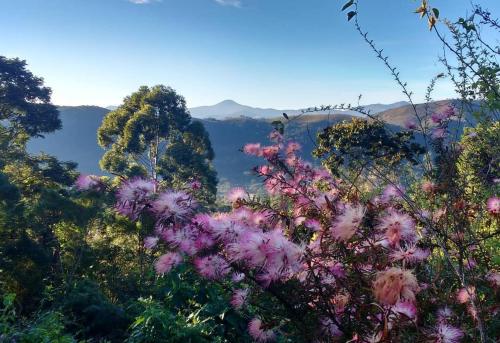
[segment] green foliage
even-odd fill
[[[496,180],[500,174],[500,122],[491,122],[481,123],[474,128],[467,128],[464,133],[460,142],[461,153],[457,163],[458,172],[465,182],[467,193],[470,195],[481,195],[485,192],[491,195],[495,194],[490,191],[494,190],[497,184]]]
[[[68,292],[63,301],[62,307],[67,315],[73,319],[71,329],[84,337],[103,338],[114,340],[122,340],[125,332],[130,322],[130,319],[123,308],[112,303],[101,291],[96,283],[88,280],[84,280],[77,283],[73,289]]]
[[[49,311],[37,314],[33,319],[26,321],[19,317],[15,309],[15,294],[10,293],[3,296],[3,305],[0,309],[0,342],[7,342],[32,343],[73,343],[77,341],[70,335],[65,333],[65,328],[63,316],[60,312],[54,311]]]
[[[0,55],[0,120],[7,122],[10,130],[16,133],[20,131],[27,133],[30,136],[36,136],[54,131],[61,128],[61,123],[59,119],[59,114],[55,106],[50,103],[51,90],[43,85],[43,79],[35,76],[31,72],[26,69],[27,62],[16,58],[10,59]]]
[[[250,342],[246,332],[247,321],[230,307],[222,285],[211,284],[200,278],[191,267],[184,265],[177,268],[175,272],[166,275],[157,280],[157,287],[151,296],[141,298],[138,304],[134,305],[133,311],[138,313],[131,327],[128,342],[179,342],[183,341],[194,342]]]
[[[151,88],[144,86],[134,93],[126,98],[121,106],[107,115],[98,131],[98,143],[107,150],[100,162],[102,168],[114,174],[130,176],[139,175],[148,175],[156,180],[162,180],[168,187],[174,187],[191,179],[200,181],[206,191],[202,200],[212,203],[215,198],[217,179],[216,173],[211,165],[214,155],[207,132],[200,122],[193,122],[187,110],[184,98],[176,93],[172,88],[160,85]]]
[[[338,175],[340,168],[351,169],[365,168],[371,166],[382,168],[393,168],[403,162],[418,163],[418,156],[424,152],[423,148],[416,143],[412,142],[413,134],[407,131],[390,133],[383,123],[378,121],[369,121],[362,119],[354,119],[349,122],[342,122],[326,128],[318,134],[318,146],[312,154],[317,157],[323,159],[323,164],[333,173]]]

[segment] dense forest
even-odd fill
[[[245,130],[224,129],[227,141],[247,130],[256,135],[266,130],[266,141],[249,141],[240,150],[256,166],[249,171],[259,183],[250,187],[234,187],[221,194],[212,142],[222,139],[210,135],[214,121],[192,119],[183,96],[167,85],[143,86],[124,98],[117,108],[104,114],[95,134],[103,153],[98,164],[106,176],[78,173],[76,162],[62,161],[51,155],[29,153],[27,146],[62,128],[60,114],[43,79],[33,74],[24,59],[0,57],[0,342],[450,342],[497,342],[500,338],[500,230],[500,84],[498,58],[500,47],[481,38],[482,29],[500,33],[499,23],[488,11],[474,5],[472,17],[444,20],[437,9],[424,0],[416,10],[449,54],[441,59],[444,71],[429,82],[425,104],[415,104],[404,80],[358,21],[358,1],[348,1],[343,7],[349,21],[393,77],[408,101],[403,117],[376,115],[358,105],[321,106],[267,121],[241,119],[224,123],[233,128],[245,121]],[[457,100],[437,102],[431,98],[436,83],[446,77],[456,86]],[[337,110],[356,111],[359,116],[346,116],[330,121],[309,114]],[[440,30],[449,30],[446,40]]]

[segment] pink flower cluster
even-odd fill
[[[154,264],[158,274],[167,273],[183,262],[190,263],[202,278],[212,281],[228,281],[234,286],[229,301],[235,310],[244,311],[264,293],[273,295],[283,309],[291,312],[291,318],[298,320],[302,315],[318,318],[317,327],[310,330],[309,335],[331,339],[350,333],[352,337],[343,337],[348,340],[363,342],[375,339],[386,339],[391,330],[404,328],[418,321],[419,294],[427,292],[429,280],[419,280],[418,264],[426,260],[433,251],[422,243],[422,234],[431,215],[419,215],[409,212],[403,204],[406,196],[404,187],[394,184],[388,185],[380,196],[363,201],[350,195],[350,188],[325,170],[304,162],[297,154],[301,146],[294,142],[286,143],[276,131],[272,136],[273,145],[247,144],[243,150],[247,154],[264,158],[267,163],[254,170],[261,177],[270,200],[257,203],[244,188],[233,188],[227,195],[228,201],[234,205],[230,212],[216,213],[200,213],[195,200],[187,193],[171,190],[159,191],[156,182],[140,179],[124,181],[117,192],[117,212],[137,221],[141,214],[147,212],[156,218],[154,234],[145,240],[144,246],[149,249],[167,250]],[[247,330],[256,342],[266,342],[275,340],[280,331],[280,323],[274,320],[265,321],[265,313],[255,313],[255,308]],[[426,338],[438,342],[458,342],[465,334],[446,319],[451,315],[444,310],[438,313],[435,326],[427,330]],[[488,208],[493,215],[498,213],[498,198],[488,201]],[[456,303],[468,302],[471,293],[461,291]],[[489,281],[498,287],[498,274],[490,274]],[[435,185],[425,185],[426,192],[434,192]],[[294,289],[294,295],[283,294],[284,289]],[[351,323],[358,323],[361,317],[363,321],[355,330]]]

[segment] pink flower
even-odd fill
[[[435,343],[459,343],[462,338],[464,334],[462,330],[458,328],[452,326],[445,323],[441,323],[435,328],[435,332],[433,336],[435,339]]]
[[[333,321],[332,319],[328,318],[321,318],[320,321],[321,334],[328,336],[326,337],[338,337],[342,335],[342,332],[338,327]]]
[[[265,329],[264,330],[262,321],[258,318],[253,318],[250,322],[248,326],[248,331],[250,335],[255,341],[260,342],[265,342],[274,341],[276,337],[275,332],[271,329]]]
[[[262,148],[262,156],[268,160],[272,160],[276,158],[278,154],[279,150],[280,149],[276,146],[267,146]]]
[[[174,267],[178,265],[182,262],[183,259],[181,255],[175,252],[170,252],[168,253],[163,255],[159,258],[155,264],[155,269],[158,274],[163,274],[167,273]]]
[[[399,300],[391,309],[392,311],[398,314],[406,316],[407,318],[412,320],[416,319],[417,311],[415,304],[413,302],[406,300]]]
[[[144,239],[144,247],[147,249],[152,249],[156,246],[159,239],[158,237],[149,236]]]
[[[399,185],[387,185],[382,194],[381,199],[384,203],[387,203],[394,199],[402,198],[405,192],[405,188],[403,186]]]
[[[487,209],[490,214],[495,215],[500,215],[500,198],[496,197],[492,197],[487,200]]]
[[[118,201],[116,207],[119,213],[130,218],[130,219],[135,220],[143,209],[144,209],[151,199],[156,190],[156,182],[152,180],[147,180],[140,178],[135,178],[124,182],[123,182],[118,191],[117,194]]]
[[[184,192],[178,191],[168,191],[161,194],[152,204],[152,209],[158,219],[164,220],[170,217],[174,217],[181,218],[192,212],[192,211],[197,205],[195,200],[188,194]]]
[[[411,130],[415,130],[417,127],[417,122],[413,119],[408,119],[405,123],[405,128]]]
[[[445,137],[446,132],[444,128],[437,128],[432,131],[431,136],[432,139],[441,139]]]
[[[203,257],[197,257],[193,262],[200,275],[206,278],[215,280],[220,279],[226,275],[230,272],[230,268],[228,264],[225,259],[220,256],[216,255],[211,255]]]
[[[415,263],[423,261],[428,257],[430,253],[429,250],[425,250],[418,248],[413,244],[409,244],[406,248],[399,248],[399,250],[393,251],[390,255],[392,261],[404,261],[408,263]]]
[[[433,182],[429,181],[424,181],[421,186],[422,190],[427,193],[433,193],[436,189],[437,188],[435,184]]]
[[[385,230],[385,235],[390,244],[394,246],[399,246],[400,241],[403,240],[413,241],[415,238],[415,223],[413,219],[407,215],[400,213],[395,210],[390,210],[388,215],[380,219],[380,222],[378,226],[379,229]]]
[[[247,196],[247,192],[243,188],[239,187],[234,187],[236,188],[232,188],[227,194],[227,199],[232,203],[234,203],[241,199],[243,199]]]
[[[415,293],[418,293],[419,288],[417,280],[413,274],[409,271],[394,267],[378,273],[373,285],[373,290],[375,297],[379,303],[386,305],[395,305],[399,299],[404,299],[415,302]]]
[[[475,287],[473,286],[468,286],[470,287],[460,289],[457,293],[457,295],[456,297],[458,302],[462,304],[469,302],[469,300],[475,296]]]
[[[321,229],[321,225],[319,221],[315,219],[306,219],[303,225],[312,231],[320,231]]]
[[[80,174],[77,179],[75,183],[76,188],[83,191],[88,190],[99,190],[102,188],[103,184],[99,177],[95,175],[90,175]]]
[[[437,124],[441,124],[446,118],[442,113],[433,113],[431,116],[431,118],[432,122]]]
[[[492,271],[486,275],[486,280],[490,282],[490,284],[494,287],[500,287],[500,273]]]
[[[241,273],[233,273],[231,277],[231,280],[235,283],[241,282],[245,277],[245,274]]]
[[[246,289],[238,289],[234,291],[230,302],[232,306],[236,309],[241,309],[245,303],[249,294],[249,289],[245,288]]]
[[[248,143],[250,144],[246,144],[243,149],[244,153],[255,156],[260,156],[262,152],[261,151],[261,145],[258,143]]]
[[[438,318],[438,322],[443,323],[447,321],[453,317],[454,315],[453,311],[448,307],[445,306],[445,307],[439,309],[437,313]]]
[[[270,140],[275,142],[279,142],[283,140],[283,136],[276,130],[274,130],[270,133],[269,138]]]
[[[198,180],[193,180],[195,181],[191,181],[189,185],[192,190],[197,190],[201,189],[202,185],[200,181]]]
[[[360,225],[363,218],[365,212],[365,208],[360,205],[356,206],[352,205],[347,205],[341,215],[337,217],[332,227],[331,232],[333,237],[338,240],[342,241],[346,241],[350,239],[356,232]]]
[[[295,142],[289,142],[286,148],[286,155],[290,155],[294,154],[301,149],[301,145],[299,143]]]

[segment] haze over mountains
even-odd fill
[[[280,117],[284,111],[289,116],[297,115],[302,113],[302,109],[285,109],[263,108],[253,107],[239,104],[233,100],[225,100],[214,105],[208,106],[202,106],[189,108],[191,115],[195,118],[199,118],[203,119],[208,118],[222,119],[238,117],[242,116],[254,118],[271,118]],[[364,106],[366,110],[373,114],[379,113],[383,111],[408,105],[408,103],[404,101],[388,104],[372,104]],[[339,113],[354,115],[360,115],[356,112],[347,110],[345,111],[336,111]],[[119,106],[107,106],[106,109],[113,110]],[[324,112],[323,114],[328,114]]]
[[[281,116],[283,112],[290,116],[297,115],[302,113],[302,109],[284,109],[260,108],[242,105],[232,100],[226,100],[211,106],[206,106],[194,107],[189,109],[192,116],[196,118],[210,118],[223,119],[244,116],[254,118],[273,118]],[[375,114],[385,110],[399,107],[409,104],[405,101],[389,104],[373,104],[365,106],[365,110],[370,110],[371,113]],[[353,111],[337,111],[345,114],[358,115],[358,113]]]
[[[226,182],[232,185],[249,185],[255,180],[250,171],[255,166],[261,162],[260,160],[243,154],[240,150],[247,142],[260,142],[264,144],[269,144],[268,135],[272,129],[271,122],[273,118],[282,117],[282,113],[286,112],[291,117],[298,112],[268,109],[260,111],[252,107],[240,105],[231,101],[226,101],[214,106],[207,106],[191,110],[193,117],[199,117],[208,131],[215,153],[214,165],[222,183]],[[100,170],[98,162],[105,151],[97,145],[96,132],[109,109],[95,106],[60,106],[59,110],[63,125],[62,129],[43,138],[34,139],[29,142],[28,148],[30,152],[35,153],[44,152],[55,156],[64,161],[72,160],[78,163],[78,169],[83,173],[106,174]],[[302,156],[310,161],[316,134],[319,130],[342,120],[350,120],[355,116],[347,111],[339,113],[327,114],[308,114],[290,122],[286,128],[286,137],[297,141],[303,146]],[[413,109],[404,103],[387,105],[371,105],[374,113],[378,113],[394,130],[399,130],[407,120],[413,117]],[[439,109],[451,102],[447,100],[431,103],[432,108]],[[216,114],[214,107],[220,109],[220,115]],[[418,112],[423,110],[423,105],[418,105]],[[381,112],[378,110],[388,107],[388,109]]]

